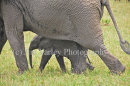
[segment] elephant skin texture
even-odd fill
[[[31,31],[41,36],[48,38],[60,40],[68,40],[73,41],[77,43],[81,46],[96,52],[106,65],[112,73],[120,73],[124,72],[125,68],[122,64],[117,58],[110,54],[106,47],[105,46],[103,40],[103,34],[101,28],[100,21],[102,17],[103,13],[103,8],[104,6],[109,7],[108,11],[110,11],[110,7],[108,1],[109,0],[52,0],[5,0],[1,0],[1,5],[2,17],[4,21],[5,29],[7,36],[7,38],[13,51],[17,66],[19,70],[19,71],[24,72],[22,71],[28,70],[28,65],[25,52],[24,41],[23,28],[30,28],[30,32]],[[120,41],[124,43],[124,41],[120,35],[118,30],[117,29],[119,28],[116,28]],[[22,53],[18,54],[15,52],[18,51]],[[99,53],[100,51],[104,52],[103,54]],[[113,16],[110,15],[112,19],[113,21]]]

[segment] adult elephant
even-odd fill
[[[26,57],[25,52],[24,43],[23,28],[31,28],[30,30],[34,32],[39,35],[49,38],[63,40],[70,40],[74,41],[78,43],[86,48],[96,52],[101,58],[110,70],[111,72],[116,73],[122,72],[126,69],[125,68],[116,57],[112,56],[105,47],[105,46],[103,42],[103,37],[100,25],[100,21],[103,13],[103,6],[105,5],[109,7],[109,3],[108,0],[1,0],[1,7],[2,15],[4,22],[6,32],[7,36],[15,57],[17,66],[19,69],[19,71],[23,71],[28,70],[28,66]],[[123,49],[126,53],[130,53],[123,45],[123,43],[127,43],[121,37],[117,27],[116,27],[119,37],[121,45]],[[100,52],[103,51],[105,52],[103,54],[97,53]]]

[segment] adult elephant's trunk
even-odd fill
[[[128,54],[130,54],[130,44],[122,38],[121,34],[120,33],[115,19],[110,6],[109,1],[110,0],[101,0],[101,3],[105,6],[106,6],[107,9],[109,14],[110,15],[112,20],[115,27],[120,41],[120,45],[123,51],[127,53]]]

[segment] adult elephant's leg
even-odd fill
[[[42,57],[39,69],[40,71],[41,73],[42,71],[45,67],[52,55],[45,55],[45,52],[42,56]]]
[[[93,50],[94,52],[98,54],[103,61],[112,73],[120,74],[121,73],[125,71],[125,68],[117,58],[110,54],[108,50],[106,49],[104,44],[100,45],[95,46],[95,48]]]
[[[88,29],[85,31],[85,28],[84,31],[82,31],[82,34],[84,35],[85,34],[87,33],[87,35],[83,37],[83,36],[80,36],[81,38],[80,38],[80,41],[77,42],[80,43],[82,46],[86,47],[87,49],[91,49],[92,51],[99,52],[99,53],[97,53],[112,73],[121,73],[121,72],[124,72],[125,68],[118,59],[110,54],[109,51],[105,47],[104,43],[103,43],[103,35],[102,35],[102,32],[100,28],[100,25],[98,25],[96,26],[96,25],[93,25],[88,27],[92,27],[90,29]],[[90,32],[90,33],[87,33],[87,30],[88,30],[88,32]],[[102,52],[104,52],[105,51],[105,53],[102,54]],[[86,37],[86,39],[84,37]],[[94,30],[92,31],[92,30]],[[90,37],[88,38],[88,37]],[[93,21],[94,22],[94,21]],[[96,21],[95,22],[96,22]],[[93,24],[93,23],[92,23]],[[85,32],[86,32],[86,33]],[[101,53],[101,54],[100,53]]]
[[[120,74],[120,73],[124,72],[125,68],[117,58],[110,54],[106,47],[105,46],[103,40],[103,35],[101,30],[99,28],[99,33],[97,37],[94,38],[96,39],[92,39],[93,41],[92,45],[90,46],[94,46],[90,48],[91,50],[98,54],[103,61],[112,73]]]
[[[63,56],[59,55],[56,55],[56,58],[59,64],[62,71],[65,72],[66,72],[66,68],[64,62]]]
[[[101,58],[110,70],[111,72],[115,73],[119,72],[123,72],[125,69],[125,68],[118,59],[111,55],[107,50],[104,45],[103,40],[103,36],[100,25],[101,16],[100,9],[101,11],[100,4],[98,4],[94,2],[93,4],[96,4],[94,5],[87,3],[85,4],[89,4],[83,7],[85,9],[79,10],[78,14],[75,13],[75,15],[70,16],[70,18],[73,23],[74,27],[77,31],[75,31],[75,34],[77,34],[75,38],[76,41],[83,46],[88,49],[90,49],[94,51],[98,52],[102,50],[103,51],[105,50],[106,52],[102,55],[101,55],[97,53]]]
[[[23,27],[23,17],[19,11],[15,8],[9,4],[5,4],[5,2],[2,6],[4,7],[2,7],[3,15],[4,23],[6,32],[7,38],[9,41],[9,42],[14,54],[17,66],[20,72],[22,72],[26,70],[28,70],[28,65],[26,56],[25,51],[24,42]]]

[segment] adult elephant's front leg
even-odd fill
[[[15,8],[11,5],[7,4],[3,4],[2,10],[3,12],[3,16],[5,27],[6,32],[7,36],[7,38],[9,41],[11,47],[14,54],[17,66],[19,70],[19,72],[24,72],[22,71],[28,70],[28,65],[26,56],[25,51],[24,43],[23,28],[23,17],[20,12],[20,11]]]

